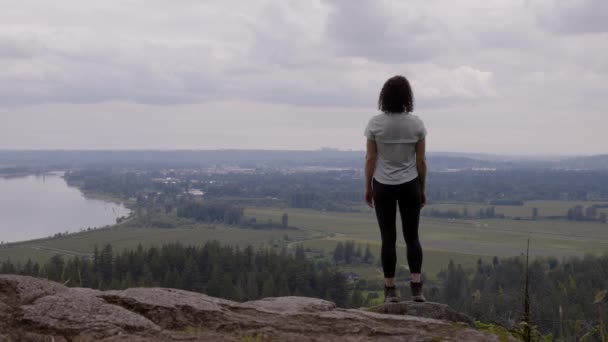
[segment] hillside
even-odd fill
[[[339,309],[332,303],[324,300],[302,297],[280,297],[240,303],[180,290],[161,288],[134,288],[122,291],[102,291],[80,288],[68,288],[53,282],[24,276],[4,275],[0,277],[0,341],[153,341],[173,341],[184,340],[207,341],[406,341],[498,341],[500,337],[472,329],[470,319],[440,304],[404,302],[376,307],[373,312],[353,309]]]

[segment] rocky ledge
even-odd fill
[[[24,276],[2,275],[0,279],[0,341],[53,341],[57,342],[80,341],[291,341],[499,341],[498,337],[475,330],[470,319],[442,304],[406,302],[382,305],[370,310],[340,309],[333,302],[305,297],[278,297],[240,303],[176,289],[158,288],[134,288],[121,291],[100,291],[82,288],[69,288],[53,282]]]

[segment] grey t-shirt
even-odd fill
[[[373,177],[380,183],[392,185],[405,183],[414,179],[419,175],[416,166],[415,146],[417,142],[425,137],[427,132],[423,122],[419,117],[410,113],[382,113],[371,118],[365,130],[365,135],[368,139],[376,141],[378,156]]]

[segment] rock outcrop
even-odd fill
[[[53,341],[57,342],[80,341],[265,341],[498,341],[498,337],[472,329],[470,318],[450,310],[447,306],[433,303],[402,303],[382,305],[371,310],[345,309],[336,308],[334,303],[319,299],[300,297],[278,297],[240,303],[176,289],[156,288],[134,288],[121,291],[102,291],[80,288],[69,288],[53,282],[24,276],[2,275],[0,279],[0,341]]]

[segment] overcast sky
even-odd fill
[[[608,0],[335,0],[226,0],[218,1],[192,0],[50,1],[0,1],[0,149],[215,149],[219,148],[312,149],[327,147],[361,150],[364,146],[363,129],[370,117],[377,114],[376,99],[385,79],[399,73],[411,79],[416,99],[415,113],[423,119],[428,129],[428,149],[438,151],[563,155],[608,153]]]

